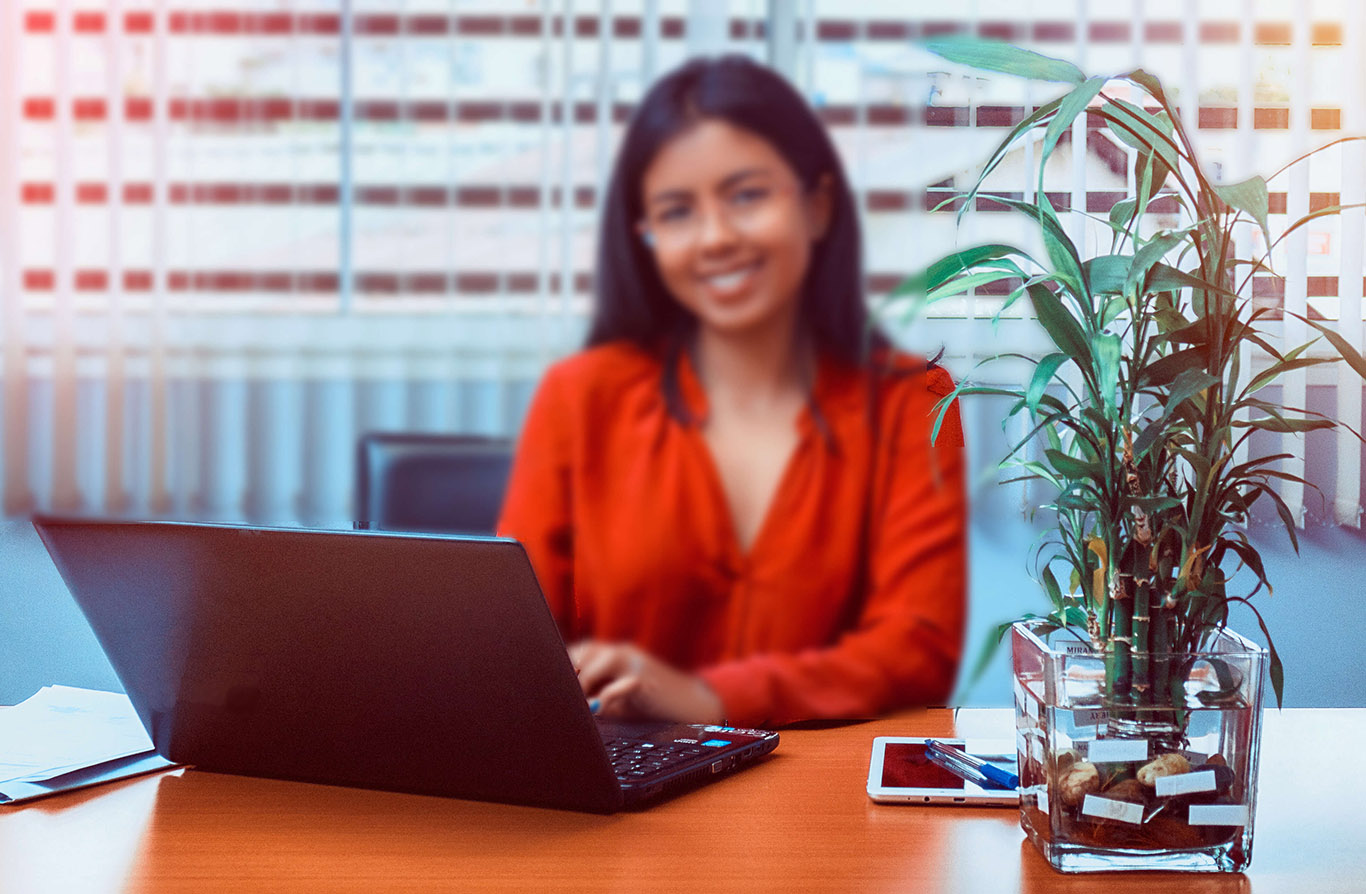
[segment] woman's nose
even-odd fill
[[[698,226],[698,243],[701,248],[714,250],[719,247],[726,247],[733,243],[738,233],[734,222],[723,206],[717,205],[712,207],[699,209]]]

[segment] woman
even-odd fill
[[[962,439],[955,407],[932,445],[934,404],[953,387],[946,373],[921,359],[894,358],[868,321],[861,290],[860,241],[854,201],[830,138],[803,99],[775,73],[743,57],[692,61],[662,79],[647,93],[625,134],[607,196],[600,242],[596,310],[585,350],[550,368],[526,418],[499,529],[524,542],[589,698],[602,714],[758,726],[816,718],[866,717],[908,704],[942,703],[951,691],[961,650],[966,588]]]

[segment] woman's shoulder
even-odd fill
[[[877,381],[881,413],[885,420],[897,420],[895,427],[903,438],[908,437],[917,440],[930,435],[941,414],[942,401],[954,392],[955,384],[952,375],[941,365],[921,355],[897,351],[887,351],[874,355],[871,366]],[[948,434],[948,443],[962,444],[962,436],[957,413],[951,408],[944,414],[941,435]]]
[[[574,415],[608,412],[643,400],[648,401],[657,399],[661,372],[661,362],[654,354],[630,342],[616,341],[587,348],[556,361],[546,371],[539,388],[561,411]]]
[[[880,386],[894,394],[908,396],[933,395],[936,400],[951,393],[956,385],[949,372],[935,361],[918,354],[891,350],[882,350],[873,355],[870,366]]]
[[[561,387],[569,387],[579,391],[594,391],[632,385],[646,378],[657,378],[661,368],[660,360],[652,353],[631,342],[615,341],[584,349],[554,362],[548,369],[546,375],[547,380],[553,380]]]

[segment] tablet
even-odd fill
[[[1019,797],[1016,791],[982,788],[933,762],[926,756],[925,737],[877,737],[873,743],[867,786],[868,797],[879,803],[943,804],[962,806],[1017,806]],[[1013,772],[1016,766],[1014,743],[1008,740],[935,739],[945,745],[961,747],[967,752]]]

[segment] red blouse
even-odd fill
[[[523,541],[565,640],[630,641],[679,668],[699,673],[721,698],[729,723],[748,726],[779,725],[805,719],[869,717],[905,705],[943,703],[951,692],[961,652],[966,610],[966,511],[962,435],[956,404],[946,416],[937,444],[930,443],[935,403],[953,387],[947,372],[906,361],[878,375],[876,425],[868,413],[873,373],[821,360],[811,396],[824,426],[808,408],[799,416],[799,439],[749,551],[740,550],[718,474],[698,424],[680,424],[665,410],[659,359],[629,344],[613,343],[570,356],[548,370],[527,413],[498,531]],[[706,396],[686,358],[678,370],[681,393],[695,420],[706,419]]]

